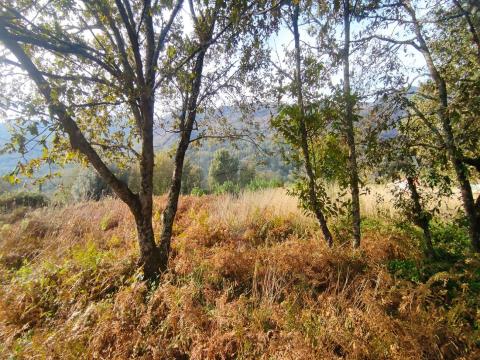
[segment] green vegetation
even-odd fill
[[[0,231],[4,240],[0,245],[0,313],[2,354],[16,358],[31,358],[35,356],[57,356],[63,358],[121,357],[166,359],[177,357],[213,359],[227,356],[231,358],[337,358],[339,353],[346,358],[389,359],[446,358],[475,358],[478,353],[479,336],[480,260],[477,255],[449,250],[450,260],[425,258],[412,230],[397,227],[392,218],[365,218],[363,230],[364,242],[360,252],[345,251],[343,246],[329,248],[315,237],[319,235],[313,219],[304,215],[297,207],[295,199],[276,189],[234,196],[182,197],[173,246],[172,264],[163,281],[150,284],[141,280],[135,261],[135,249],[131,241],[133,221],[124,205],[115,199],[29,213],[23,222],[15,222]],[[469,239],[460,224],[447,225],[438,223],[433,231],[436,248],[444,241],[462,243]],[[160,209],[165,203],[155,202],[155,208]]]
[[[225,149],[218,149],[215,153],[209,169],[209,174],[210,180],[213,185],[223,185],[225,182],[236,183],[238,182],[239,162],[238,158],[231,156],[229,152]]]
[[[0,141],[0,358],[138,359],[480,359],[480,192],[480,21],[480,8],[475,0],[316,0],[174,0],[162,1],[138,0],[94,1],[0,0]]]

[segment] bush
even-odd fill
[[[417,283],[421,281],[421,275],[419,270],[415,261],[407,259],[405,260],[396,259],[391,261],[387,264],[388,270],[393,274],[398,277],[404,279]]]
[[[48,198],[44,195],[40,193],[28,192],[18,192],[14,193],[7,193],[0,196],[0,211],[7,212],[5,211],[10,211],[18,207],[26,207],[37,208],[42,207],[48,204]]]
[[[281,187],[283,186],[283,182],[279,179],[269,179],[259,178],[255,178],[247,184],[246,189],[250,191],[256,191],[271,188]]]
[[[199,187],[195,187],[192,189],[190,194],[194,196],[202,196],[206,194],[206,191],[203,189]]]
[[[240,190],[240,185],[236,184],[231,181],[227,181],[221,184],[216,184],[213,186],[212,193],[217,195],[228,194],[235,194],[235,195],[239,194]]]
[[[464,254],[465,250],[470,248],[470,243],[468,229],[460,220],[451,223],[441,222],[432,222],[431,224],[432,240],[435,247],[445,257],[459,258]]]

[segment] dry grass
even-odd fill
[[[398,215],[398,211],[394,206],[395,200],[391,190],[395,189],[393,184],[388,184],[384,185],[369,185],[365,190],[361,196],[361,209],[363,216],[370,217],[383,217],[392,218]],[[461,195],[458,189],[452,189],[453,194],[448,197],[441,198],[440,214],[442,217],[447,218],[455,215],[462,206]],[[433,196],[432,197],[432,201],[438,201],[439,199]],[[473,194],[478,196],[478,191]],[[422,193],[426,191],[427,190],[423,190]]]
[[[281,188],[269,189],[256,192],[247,192],[238,197],[231,195],[224,195],[219,198],[216,205],[214,218],[232,224],[236,222],[240,223],[250,221],[249,217],[256,211],[261,213],[266,211],[275,215],[287,216],[291,215],[306,226],[310,226],[315,221],[305,215],[302,210],[298,208],[298,202],[296,198],[287,195],[285,189]],[[391,218],[398,217],[398,210],[394,207],[395,200],[392,191],[396,186],[392,184],[385,184],[381,185],[369,185],[362,191],[360,199],[362,216],[369,218]],[[458,209],[462,207],[461,195],[458,189],[452,189],[453,195],[441,199],[440,213],[443,217],[447,218],[457,213]],[[341,193],[338,187],[334,185],[327,188],[327,193],[331,199],[336,199],[337,194]],[[478,196],[480,188],[475,187],[474,196]],[[438,201],[437,197],[433,200]]]
[[[61,209],[37,210],[0,230],[0,358],[97,359],[407,359],[475,359],[480,356],[478,330],[473,329],[480,313],[465,293],[452,298],[449,288],[456,274],[445,273],[424,283],[416,283],[396,278],[386,269],[390,260],[420,259],[422,253],[409,237],[388,227],[366,228],[361,251],[352,251],[347,244],[328,249],[319,236],[314,221],[299,210],[294,199],[279,189],[233,196],[182,197],[176,223],[170,269],[157,287],[140,282],[135,264],[137,248],[132,220],[127,208],[117,199],[85,203]],[[159,216],[164,199],[159,197],[155,202],[155,228],[159,231]],[[479,266],[478,259],[470,258],[469,267]]]

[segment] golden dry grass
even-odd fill
[[[392,191],[396,185],[392,184],[383,184],[381,185],[368,185],[361,195],[361,207],[362,215],[368,217],[388,217],[392,218],[398,216],[398,210],[394,207],[395,200]],[[441,198],[440,213],[441,216],[447,218],[457,213],[458,209],[462,207],[461,195],[458,189],[452,189],[452,195]],[[440,200],[432,195],[431,194],[432,199],[431,202]],[[479,192],[475,192],[474,195],[477,196]],[[426,191],[424,188],[421,194]],[[428,190],[426,195],[430,195]]]
[[[84,203],[60,209],[40,209],[28,214],[25,219],[2,226],[0,233],[0,357],[20,359],[42,358],[57,359],[429,359],[475,359],[479,357],[478,332],[474,327],[480,313],[468,299],[468,290],[452,299],[447,288],[455,276],[465,282],[464,275],[446,273],[425,283],[415,283],[397,278],[388,271],[387,262],[421,258],[421,252],[415,242],[405,234],[385,225],[366,229],[361,251],[352,251],[347,243],[328,249],[321,239],[314,221],[297,208],[296,200],[277,189],[234,196],[183,197],[180,203],[169,271],[156,287],[141,282],[135,263],[137,252],[133,222],[126,206],[116,199]],[[155,203],[155,229],[159,231],[161,209],[165,198],[156,198]],[[480,262],[473,256],[468,266],[475,268]]]

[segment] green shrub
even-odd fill
[[[397,259],[390,261],[387,265],[388,270],[397,277],[418,283],[421,279],[421,274],[419,269],[415,261],[407,259],[403,260]]]
[[[190,194],[194,196],[202,196],[206,194],[206,191],[203,189],[199,187],[193,187]]]
[[[451,258],[452,260],[456,260],[463,256],[466,250],[470,249],[470,243],[468,231],[468,228],[461,223],[461,219],[449,223],[443,222],[432,222],[431,227],[432,239],[434,246],[438,251],[440,257],[447,258]]]
[[[256,191],[271,188],[283,187],[283,182],[279,179],[270,179],[258,178],[254,178],[254,179],[250,181],[251,182],[247,184],[246,189],[250,191]]]
[[[233,194],[238,195],[240,191],[240,189],[239,185],[234,183],[231,181],[225,181],[224,183],[220,184],[216,184],[213,186],[212,193],[217,195],[228,194]]]

